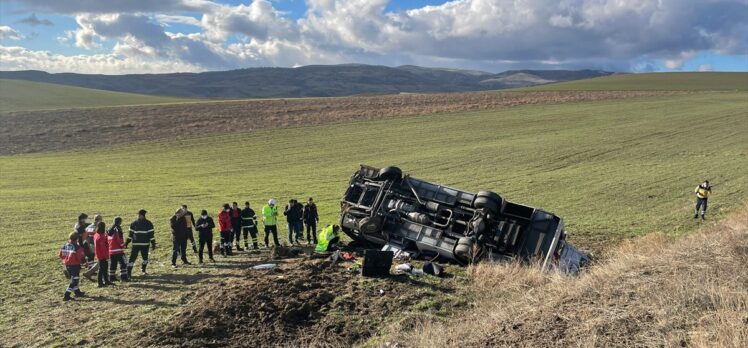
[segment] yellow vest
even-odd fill
[[[318,238],[318,242],[315,248],[315,252],[319,253],[323,253],[327,252],[330,241],[336,237],[334,230],[332,225],[329,225],[320,232]]]
[[[266,205],[262,208],[262,212],[264,225],[269,226],[273,226],[277,224],[278,209],[277,206],[272,206]]]
[[[710,194],[710,189],[706,189],[699,185],[695,190],[694,192],[696,193],[697,197],[702,199],[707,198]]]

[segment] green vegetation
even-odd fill
[[[64,285],[56,254],[80,212],[102,213],[108,223],[118,214],[130,222],[138,209],[145,206],[156,226],[156,237],[161,248],[156,250],[152,269],[157,276],[174,272],[164,266],[170,247],[167,220],[179,203],[187,203],[194,212],[206,207],[214,216],[223,202],[250,200],[256,210],[271,196],[283,202],[293,197],[303,199],[312,195],[318,202],[323,224],[336,222],[339,199],[350,175],[360,163],[382,166],[395,164],[414,176],[469,190],[491,189],[514,201],[541,207],[563,216],[573,243],[599,251],[611,241],[658,231],[681,235],[703,224],[691,219],[694,186],[707,177],[715,186],[708,219],[719,219],[740,206],[748,192],[748,126],[747,93],[696,93],[687,95],[521,107],[494,111],[470,112],[270,130],[169,141],[161,141],[96,150],[61,153],[0,157],[0,249],[3,287],[1,291],[0,332],[9,342],[56,342],[79,343],[82,334],[54,324],[49,318],[65,318],[70,307],[59,302]],[[106,299],[122,294],[124,307],[93,301],[75,305],[98,310],[98,318],[116,317],[122,321],[97,325],[97,330],[130,327],[130,322],[164,322],[188,296],[183,289],[195,281],[184,280],[162,284],[142,283],[101,290],[84,281],[83,289]],[[157,286],[176,289],[150,302],[133,301],[145,297]],[[191,274],[203,280],[212,276],[203,269],[193,267],[178,270],[179,276]],[[287,240],[286,229],[281,227],[280,237]]]
[[[740,72],[677,72],[675,73],[656,73],[634,74],[615,75],[603,77],[544,85],[519,89],[529,91],[551,91],[584,90],[598,91],[603,90],[697,90],[744,91],[748,90],[748,73]]]
[[[118,106],[127,105],[155,104],[174,103],[192,101],[197,99],[162,97],[128,93],[124,93],[54,84],[8,79],[0,79],[0,112],[23,111],[72,108]]]

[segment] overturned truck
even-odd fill
[[[543,268],[554,267],[564,272],[576,274],[589,260],[587,256],[566,242],[563,221],[560,217],[539,209],[507,201],[498,194],[490,191],[481,191],[476,194],[462,191],[405,175],[396,167],[377,168],[361,165],[360,169],[353,174],[341,203],[341,229],[354,240],[375,244],[390,250],[401,250],[426,256],[439,257],[464,264],[487,258],[493,260],[508,260],[517,259],[529,262],[539,261]]]

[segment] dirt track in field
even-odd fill
[[[407,116],[446,112],[498,109],[522,105],[563,103],[680,94],[685,92],[618,91],[612,92],[565,91],[559,92],[485,92],[372,96],[360,97],[212,102],[164,105],[97,108],[0,113],[0,155],[42,152],[49,152],[107,146],[151,140],[180,138],[197,135],[203,135],[271,128]]]

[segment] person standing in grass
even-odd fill
[[[278,210],[276,205],[276,201],[274,198],[270,198],[267,205],[263,206],[262,210],[263,222],[264,226],[265,236],[264,240],[266,248],[269,248],[269,236],[271,232],[273,235],[273,240],[276,247],[281,246],[278,240],[277,231],[277,226]]]
[[[67,301],[71,300],[71,293],[75,294],[76,298],[83,297],[85,294],[79,288],[81,266],[85,263],[85,254],[82,246],[79,245],[79,240],[80,236],[78,232],[74,232],[69,235],[68,241],[63,245],[58,254],[70,278],[70,283],[66,290],[65,289],[63,300]]]
[[[188,226],[185,215],[185,210],[178,208],[170,220],[172,235],[173,248],[171,261],[172,263],[172,268],[177,268],[176,261],[178,255],[180,254],[183,264],[188,265],[192,264],[187,260],[186,253],[186,248],[188,233]]]
[[[115,285],[109,280],[108,269],[109,269],[108,262],[110,258],[108,239],[105,233],[105,224],[102,220],[96,224],[96,228],[94,236],[95,256],[98,262],[99,267],[98,276],[98,287],[103,287],[111,285]]]
[[[223,209],[218,213],[219,226],[221,249],[221,254],[224,256],[231,256],[232,252],[231,235],[233,231],[231,217],[231,208],[228,203],[223,205]]]
[[[707,208],[707,202],[708,198],[711,193],[711,186],[708,180],[705,180],[703,183],[696,187],[694,191],[696,195],[696,201],[695,212],[693,217],[694,219],[698,218],[700,212],[702,220],[705,220],[705,215]]]
[[[303,210],[303,220],[306,226],[306,231],[307,245],[313,242],[315,246],[317,243],[317,231],[316,227],[319,220],[319,216],[318,214],[316,205],[312,197],[309,197],[308,201]]]
[[[131,251],[127,267],[128,269],[128,279],[132,279],[132,269],[139,253],[142,256],[141,271],[143,275],[147,274],[147,268],[149,256],[149,252],[151,247],[155,250],[156,244],[153,225],[146,217],[147,212],[145,209],[141,209],[138,213],[138,218],[131,223],[129,231],[128,237],[125,243],[125,249],[131,242],[133,246]]]
[[[103,218],[100,214],[95,214],[94,218],[94,222],[86,227],[85,230],[83,243],[84,251],[88,260],[89,268],[84,272],[84,276],[90,281],[93,281],[91,277],[99,271],[99,264],[97,259],[95,256],[95,249],[94,236],[99,222],[102,222]]]
[[[122,221],[122,217],[116,217],[112,226],[107,230],[107,237],[109,245],[110,262],[109,273],[109,280],[112,282],[117,281],[116,274],[117,267],[119,264],[121,277],[120,277],[122,281],[128,281],[127,274],[127,266],[125,260],[125,253],[124,255],[125,248],[123,231],[121,225]]]
[[[241,220],[242,230],[245,242],[244,244],[246,249],[249,250],[248,239],[248,235],[251,235],[253,247],[254,250],[258,250],[258,243],[257,236],[258,230],[256,225],[257,223],[257,219],[256,214],[254,210],[250,208],[250,204],[247,200],[244,205],[244,209],[242,209],[241,214]]]
[[[300,244],[300,240],[302,236],[302,223],[303,207],[295,199],[291,199],[287,205],[284,210],[284,214],[287,220],[289,237],[289,243],[293,245],[295,241],[295,243]]]
[[[200,218],[196,221],[196,227],[198,231],[199,243],[199,253],[198,251],[199,263],[202,264],[203,262],[203,255],[204,247],[207,246],[209,258],[212,262],[215,262],[213,255],[213,247],[212,243],[213,237],[213,233],[212,231],[215,227],[214,220],[208,214],[207,210],[202,210]]]
[[[240,210],[237,202],[233,202],[232,205],[230,214],[231,218],[232,230],[232,240],[235,240],[236,244],[236,250],[241,251],[245,250],[240,246],[240,244],[242,225],[241,210]]]
[[[195,220],[192,212],[188,210],[187,204],[183,204],[182,207],[184,214],[186,224],[187,240],[191,242],[192,247],[194,254],[198,252],[195,240],[194,235],[193,229],[195,228]]]

